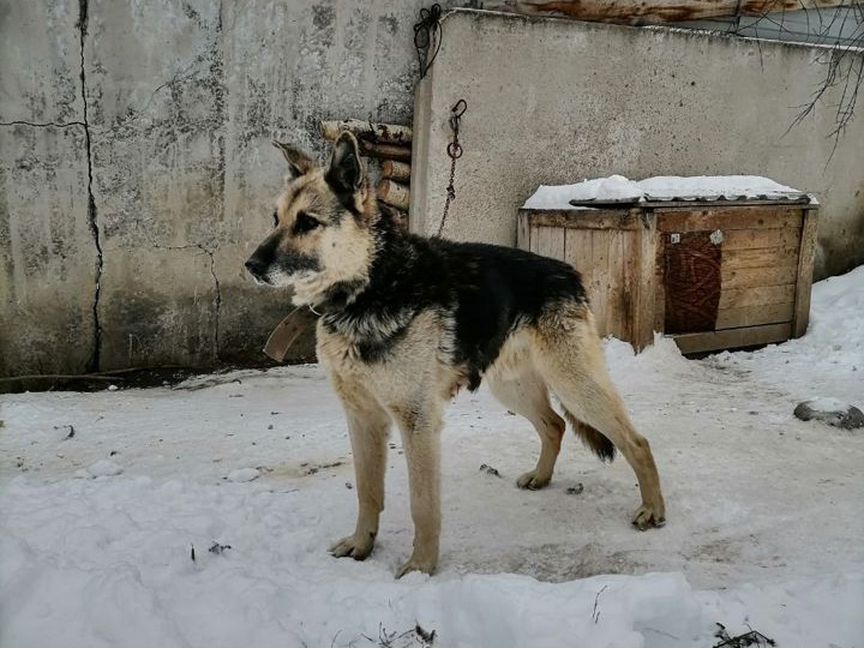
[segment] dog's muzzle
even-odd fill
[[[245,267],[249,273],[257,282],[270,284],[270,282],[267,276],[269,264],[256,255],[253,254],[245,263]]]

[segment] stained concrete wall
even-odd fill
[[[92,360],[95,333],[94,300],[98,255],[93,243],[88,195],[89,183],[87,141],[80,70],[80,46],[77,3],[42,4],[4,1],[0,6],[0,374],[45,373],[86,368]]]
[[[165,365],[209,366],[258,360],[265,335],[287,310],[288,295],[254,287],[244,275],[242,263],[270,226],[273,200],[285,171],[269,140],[276,136],[323,155],[317,120],[350,116],[405,123],[411,122],[417,69],[412,27],[423,0],[153,0],[0,0],[0,376]],[[447,232],[454,237],[513,243],[515,208],[535,185],[619,171],[636,177],[653,173],[744,172],[765,174],[819,193],[825,202],[820,273],[839,271],[861,257],[862,227],[861,119],[855,122],[827,167],[826,114],[781,140],[792,106],[802,101],[819,75],[810,50],[762,45],[764,72],[755,45],[720,39],[460,13],[445,19],[443,45],[418,103],[420,186],[414,186],[424,208],[415,210],[415,226],[431,230],[442,205],[447,160],[443,155],[448,107],[461,95],[469,99],[463,134],[466,152],[457,172],[457,197]]]
[[[316,127],[319,119],[352,117],[406,123],[411,120],[417,65],[412,26],[424,1],[378,0],[159,0],[144,2],[133,0],[0,0],[0,376],[171,364],[206,366],[258,359],[267,333],[288,310],[288,295],[254,287],[244,274],[243,262],[270,228],[273,200],[285,174],[282,158],[269,144],[271,137],[292,141],[316,154],[325,152]]]
[[[418,88],[415,117],[414,167],[412,174],[412,229],[432,234],[438,230],[451,163],[445,152],[451,136],[448,120],[450,107],[461,97],[468,101],[460,137],[465,152],[456,165],[456,192],[444,232],[450,238],[514,245],[517,209],[539,184],[562,184],[617,173],[636,179],[657,175],[740,174],[764,175],[817,195],[821,202],[816,277],[840,273],[864,262],[864,116],[856,116],[833,150],[834,109],[843,91],[843,83],[828,91],[813,116],[786,132],[799,110],[825,78],[824,49],[783,43],[761,42],[677,29],[640,29],[456,9],[444,18],[442,46],[430,72]],[[845,64],[857,71],[864,53],[848,53]]]

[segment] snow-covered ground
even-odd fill
[[[864,634],[864,434],[795,420],[794,405],[809,397],[829,397],[864,406],[864,268],[815,285],[811,330],[804,338],[751,353],[725,353],[699,361],[685,360],[667,339],[635,358],[627,345],[613,340],[606,345],[610,365],[639,429],[653,442],[668,505],[667,527],[643,533],[631,529],[628,517],[639,501],[634,477],[622,460],[602,466],[572,436],[567,438],[552,486],[536,493],[515,488],[515,477],[533,464],[539,443],[527,422],[504,411],[486,391],[460,395],[449,411],[444,438],[444,525],[440,570],[433,578],[414,573],[396,582],[392,573],[410,551],[411,532],[404,461],[394,434],[388,478],[388,502],[376,551],[363,563],[328,556],[327,545],[353,528],[355,504],[349,444],[339,406],[319,368],[310,366],[202,377],[173,388],[0,396],[0,645],[5,647],[194,646],[375,646],[380,636],[421,627],[436,631],[434,646],[713,646],[717,621],[735,635],[752,626],[782,646],[863,646]],[[421,645],[410,632],[392,645]],[[500,477],[478,470],[482,463],[495,467]],[[207,551],[213,543],[231,546],[219,552]]]

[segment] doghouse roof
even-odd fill
[[[522,209],[549,210],[561,210],[591,207],[618,206],[653,203],[688,202],[714,202],[737,201],[776,203],[808,203],[813,200],[808,194],[794,188],[782,185],[766,177],[738,175],[722,176],[657,176],[634,182],[619,174],[567,185],[541,185],[525,203]]]

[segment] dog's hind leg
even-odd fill
[[[638,477],[643,504],[633,517],[633,523],[640,529],[663,525],[665,521],[665,507],[655,462],[647,440],[634,429],[623,404],[608,375],[600,340],[596,333],[590,313],[584,306],[575,306],[541,320],[536,329],[535,346],[535,362],[542,376],[557,395],[565,409],[576,419],[608,439],[619,449]]]
[[[386,443],[391,419],[386,411],[362,385],[353,381],[347,382],[334,375],[333,380],[335,388],[341,399],[346,413],[353,455],[358,503],[358,516],[354,533],[336,542],[329,550],[336,557],[350,556],[357,560],[363,560],[371,553],[378,530],[380,513],[384,507],[384,487],[387,451]]]
[[[544,488],[550,482],[565,430],[565,422],[551,407],[546,386],[541,377],[532,369],[526,369],[514,378],[504,378],[490,375],[488,381],[491,392],[506,408],[530,420],[541,440],[541,451],[535,468],[519,477],[517,483],[518,487],[533,490]]]

